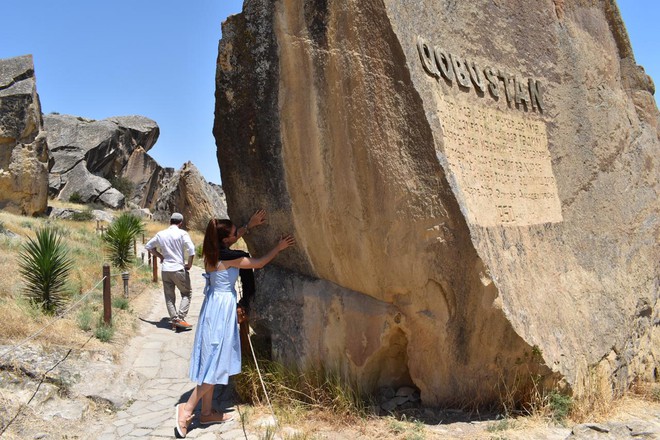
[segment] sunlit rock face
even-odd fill
[[[149,208],[153,213],[154,219],[164,222],[168,222],[173,211],[183,213],[186,227],[201,231],[205,230],[210,218],[227,218],[225,195],[221,187],[205,180],[195,165],[189,161],[165,180],[160,183],[157,193],[157,198]]]
[[[31,55],[0,60],[0,209],[24,215],[36,215],[44,213],[47,207],[48,187],[48,149],[43,127],[39,97],[36,90],[36,83],[33,60]]]
[[[129,180],[133,185],[133,189],[130,201],[141,207],[153,211],[156,204],[166,183],[175,173],[175,169],[161,166],[142,148],[138,146],[132,153],[122,171],[122,176]],[[169,221],[169,215],[166,219]]]
[[[247,0],[243,12],[224,22],[217,67],[215,136],[230,218],[242,223],[258,206],[269,210],[269,225],[247,236],[252,254],[262,255],[284,231],[294,232],[299,243],[259,274],[260,291],[254,307],[258,330],[270,338],[274,355],[289,364],[337,369],[367,389],[383,385],[416,385],[425,404],[485,402],[500,399],[504,390],[523,393],[516,382],[540,373],[548,384],[560,381],[579,394],[589,389],[620,390],[636,378],[652,379],[658,374],[660,347],[658,302],[659,236],[658,196],[659,118],[652,81],[635,62],[623,23],[614,2],[544,3],[477,1],[472,2],[367,0],[356,2]]]

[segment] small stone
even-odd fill
[[[396,393],[396,396],[404,396],[408,397],[413,395],[414,394],[416,390],[414,388],[405,386],[399,388]]]

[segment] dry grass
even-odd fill
[[[354,424],[368,416],[368,403],[361,394],[357,385],[348,383],[337,374],[320,370],[296,371],[285,367],[277,362],[261,359],[259,365],[267,393],[278,417],[284,423],[293,421],[312,420],[335,424]],[[266,404],[267,400],[264,395],[258,372],[253,361],[244,358],[241,374],[236,378],[235,389],[241,400],[255,404]]]
[[[131,268],[129,286],[130,306],[125,310],[112,308],[114,335],[110,344],[104,344],[94,338],[90,339],[102,318],[102,269],[105,257],[101,240],[96,230],[96,221],[82,222],[25,217],[0,211],[0,272],[4,274],[0,279],[0,314],[13,317],[6,322],[0,335],[0,342],[10,345],[18,344],[40,331],[33,340],[45,346],[52,344],[61,346],[94,348],[103,347],[112,351],[121,350],[121,344],[132,335],[137,324],[135,310],[150,306],[142,303],[137,299],[140,293],[152,286],[150,269],[138,266]],[[65,310],[70,309],[63,317],[46,315],[36,306],[23,297],[23,281],[17,269],[17,256],[26,238],[34,236],[35,230],[47,224],[54,226],[61,233],[63,240],[75,262],[75,267],[70,273],[66,287],[68,302],[57,314],[61,315]],[[123,297],[123,284],[118,270],[111,267],[111,288],[113,297]],[[53,200],[52,205],[60,207],[71,207],[76,205]],[[157,230],[163,229],[165,225],[150,222],[147,228]],[[81,315],[89,321],[89,328],[81,328],[80,321]]]

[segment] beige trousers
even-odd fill
[[[168,312],[171,319],[176,318],[183,320],[186,316],[189,309],[191,297],[191,285],[189,272],[184,270],[173,272],[161,272],[165,301]],[[176,306],[176,300],[175,287],[179,289],[181,296],[181,302],[178,312]]]

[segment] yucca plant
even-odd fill
[[[144,232],[145,228],[143,221],[138,217],[128,213],[123,213],[111,223],[103,236],[103,239],[112,264],[121,269],[125,269],[131,264],[134,259],[133,250],[133,240],[140,234]]]
[[[47,226],[37,230],[36,239],[28,238],[27,242],[23,244],[19,256],[19,271],[26,281],[25,293],[28,298],[40,304],[43,310],[50,313],[54,312],[65,300],[65,286],[68,275],[73,266],[73,259],[69,257],[67,248],[62,241],[61,236],[56,229]]]

